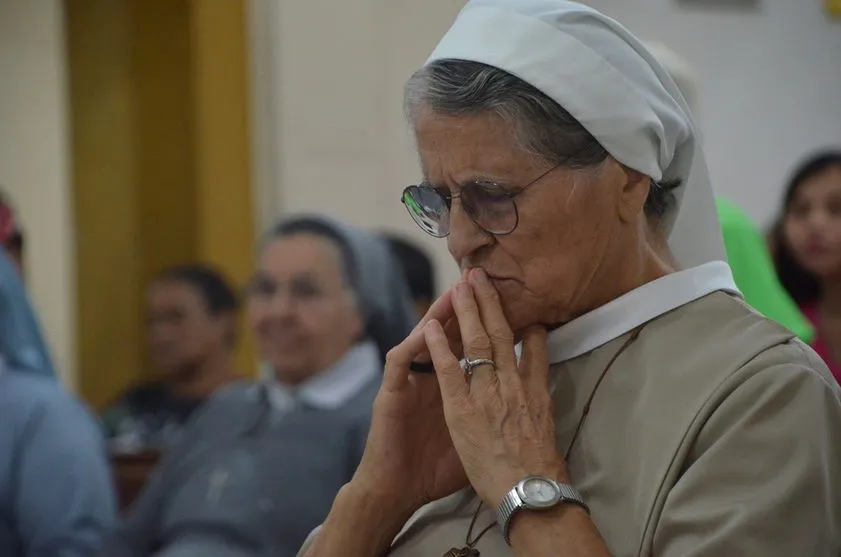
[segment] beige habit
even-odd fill
[[[679,178],[683,185],[677,193],[681,208],[666,218],[670,248],[684,270],[651,282],[551,332],[548,341],[559,449],[566,453],[580,424],[568,461],[571,478],[591,509],[592,518],[614,556],[691,557],[801,557],[841,555],[841,390],[822,362],[790,333],[745,306],[724,258],[711,187],[688,107],[667,73],[622,25],[589,8],[561,0],[471,0],[430,59],[454,58],[482,62],[505,70],[536,86],[575,116],[615,159],[657,180]],[[390,557],[439,557],[451,548],[463,547],[477,499],[469,490],[421,508],[394,541]],[[513,555],[496,526],[476,544],[483,557],[507,557]],[[495,509],[485,509],[477,522],[476,533],[495,521]]]
[[[838,556],[841,545],[841,407],[838,385],[817,357],[788,331],[756,314],[731,295],[717,291],[650,321],[612,364],[597,389],[568,463],[573,483],[582,493],[613,556],[699,557],[744,556]],[[453,547],[462,547],[477,500],[472,492],[465,491],[420,509],[396,540],[389,557],[437,557]],[[559,447],[566,450],[601,373],[630,337],[629,333],[581,356],[551,368],[556,381],[554,400]],[[498,527],[487,533],[476,546],[484,557],[512,557]],[[486,508],[476,523],[479,529],[496,520],[494,511]]]

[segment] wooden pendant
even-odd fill
[[[477,549],[469,547],[464,547],[459,549],[457,548],[453,548],[446,553],[443,557],[480,557],[480,553]]]

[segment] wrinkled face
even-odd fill
[[[510,326],[515,332],[533,324],[556,325],[601,305],[621,294],[629,254],[641,249],[646,227],[643,207],[648,190],[648,179],[626,170],[611,158],[597,168],[580,170],[557,168],[515,198],[520,221],[511,234],[494,236],[483,231],[466,215],[457,198],[452,200],[449,251],[462,270],[480,266],[488,273],[497,289]],[[477,181],[497,183],[510,190],[521,188],[552,167],[549,163],[516,147],[510,125],[494,114],[455,118],[424,109],[415,119],[415,129],[425,180],[435,187],[457,196],[463,184]]]
[[[256,334],[262,356],[272,366],[279,381],[290,384],[297,384],[336,362],[363,336],[363,323],[353,295],[345,281],[340,250],[328,239],[315,235],[302,233],[275,239],[263,249],[249,300],[249,310],[251,325]]]
[[[808,271],[823,279],[841,276],[841,167],[835,166],[802,182],[798,187],[785,215],[784,224],[785,239],[798,263]]]
[[[207,305],[200,292],[193,286],[187,283],[173,280],[160,280],[149,286],[147,297],[148,341],[152,361],[157,369],[172,378],[193,372],[212,355],[229,348],[231,331],[233,326],[233,317],[229,315],[214,316],[208,310]]]

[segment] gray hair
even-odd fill
[[[415,73],[406,84],[404,92],[404,109],[410,122],[414,122],[420,109],[427,107],[437,112],[458,117],[490,112],[494,113],[510,124],[515,131],[517,144],[523,151],[538,156],[553,165],[577,169],[598,167],[609,157],[608,152],[575,118],[555,101],[527,82],[501,69],[473,61],[448,59],[432,62]],[[675,206],[674,190],[681,182],[659,182],[651,180],[650,192],[645,204],[645,215],[656,221]]]

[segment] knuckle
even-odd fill
[[[490,301],[495,302],[499,301],[500,297],[498,291],[494,288],[489,288],[491,289],[486,289],[482,292],[481,296]]]
[[[402,352],[400,349],[400,344],[387,352],[385,359],[385,367],[389,368],[399,364],[399,362],[402,361]]]
[[[513,333],[509,327],[505,325],[500,324],[492,326],[489,330],[488,333],[493,340],[504,343],[513,343],[514,339]]]
[[[483,352],[491,350],[491,344],[490,340],[488,336],[480,333],[473,333],[469,338],[467,344],[472,350],[483,351]]]

